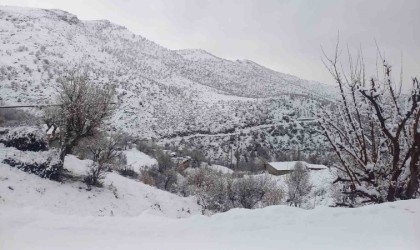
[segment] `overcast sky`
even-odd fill
[[[60,9],[73,13],[83,20],[106,19],[126,27],[132,31],[170,49],[202,48],[217,56],[233,60],[240,59],[249,59],[280,72],[292,74],[305,79],[315,80],[326,83],[333,83],[321,60],[322,55],[321,46],[327,51],[332,51],[339,31],[340,41],[345,48],[356,49],[361,46],[368,62],[375,63],[376,51],[375,39],[386,57],[399,72],[402,57],[403,61],[405,79],[409,80],[411,76],[420,76],[420,0],[380,0],[376,1],[346,0],[300,0],[296,1],[286,0],[234,0],[230,1],[208,0],[155,0],[145,1],[123,0],[35,0],[0,0],[1,4],[10,5]]]

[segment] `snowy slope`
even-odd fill
[[[127,158],[127,165],[133,168],[133,170],[138,172],[139,170],[156,165],[157,165],[157,163],[156,159],[152,158],[144,153],[139,151],[135,148],[134,148],[127,150],[123,151]]]
[[[216,135],[224,141],[229,139],[229,133],[244,134],[244,148],[250,145],[254,132],[259,136],[268,133],[259,126],[282,126],[286,128],[291,124],[284,120],[286,116],[294,120],[304,117],[312,116],[311,111],[315,110],[330,94],[330,88],[318,83],[307,81],[271,70],[248,60],[232,61],[219,58],[203,50],[184,50],[172,51],[131,32],[125,28],[105,20],[89,21],[81,21],[73,14],[58,10],[47,10],[0,6],[0,99],[7,104],[35,104],[54,103],[54,88],[57,78],[65,67],[82,63],[89,66],[92,72],[91,79],[96,85],[113,84],[117,87],[118,97],[118,105],[116,113],[108,124],[109,129],[126,131],[139,138],[176,138],[168,142],[178,146],[183,137],[205,134],[204,138],[195,139],[191,144],[208,149],[210,158],[224,158],[227,148],[207,148],[213,143],[221,144],[219,140],[206,135]],[[272,153],[280,148],[303,148],[318,149],[324,141],[306,131],[311,130],[298,125],[297,132],[289,135],[273,135],[265,136],[260,143],[264,148],[275,148]]]
[[[186,217],[195,214],[201,213],[201,207],[197,205],[193,197],[185,198],[163,191],[134,180],[126,178],[114,173],[109,173],[104,181],[104,188],[93,188],[88,192],[86,185],[80,182],[68,183],[62,184],[44,179],[37,176],[25,173],[19,170],[0,163],[0,211],[6,206],[18,208],[19,207],[31,207],[34,209],[42,209],[65,215],[94,216],[136,216],[146,212],[147,213],[175,218]]]
[[[305,210],[284,206],[276,206],[253,210],[235,209],[225,213],[207,217],[201,215],[177,220],[145,214],[130,218],[118,217],[66,216],[32,208],[17,208],[5,206],[0,211],[0,248],[9,250],[42,249],[91,249],[198,249],[308,249],[333,250],[346,249],[383,250],[392,249],[417,250],[420,244],[418,233],[420,229],[420,200],[410,200],[352,209],[319,207],[313,210]]]
[[[0,163],[0,211],[4,207],[31,207],[35,209],[47,210],[56,213],[68,215],[91,216],[135,216],[146,213],[175,218],[185,217],[201,213],[201,208],[193,197],[181,197],[144,184],[136,180],[130,179],[113,172],[107,173],[103,188],[94,188],[88,189],[84,183],[79,181],[60,183],[41,178],[35,175],[24,172],[5,164]],[[64,168],[77,175],[85,175],[90,160],[80,160],[71,154],[66,157]],[[7,148],[0,144],[0,162],[3,160],[5,155],[18,152],[21,160],[31,156],[33,152],[25,152],[16,150],[12,148]],[[147,165],[151,159],[147,159],[143,162],[137,161],[142,165]]]

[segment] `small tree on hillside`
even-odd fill
[[[100,180],[104,178],[105,172],[110,170],[113,168],[118,168],[121,164],[125,164],[124,160],[126,160],[125,155],[120,151],[118,151],[119,142],[118,139],[118,135],[107,136],[105,135],[97,135],[94,139],[90,139],[84,146],[91,154],[93,162],[89,167],[85,181],[89,185],[100,186],[101,184]]]
[[[305,167],[302,162],[297,162],[294,167],[294,170],[286,178],[286,184],[288,188],[289,203],[291,206],[300,207],[304,200],[305,196],[309,194],[312,188],[309,178],[310,178],[309,173]]]
[[[57,81],[58,85],[57,89],[58,93],[57,101],[60,106],[56,108],[48,109],[45,113],[45,120],[48,125],[59,129],[60,147],[60,159],[62,168],[66,154],[70,153],[81,139],[93,135],[94,131],[99,128],[102,122],[112,114],[112,101],[114,94],[114,86],[108,85],[101,87],[92,84],[89,79],[87,70],[82,71],[79,69],[67,70]]]
[[[172,160],[170,156],[161,150],[157,149],[155,153],[155,156],[158,163],[157,168],[153,168],[149,169],[148,173],[154,180],[155,185],[159,188],[168,191],[174,192],[177,181],[177,174],[175,164]]]
[[[377,75],[369,79],[365,74],[365,67],[361,52],[355,60],[349,55],[350,68],[348,72],[344,71],[339,61],[339,51],[338,43],[333,58],[326,57],[326,65],[339,87],[339,99],[331,105],[331,109],[324,109],[319,115],[319,123],[324,133],[339,161],[335,166],[339,171],[339,176],[335,182],[345,183],[349,188],[344,193],[356,197],[355,204],[341,204],[347,206],[369,203],[378,203],[400,199],[411,199],[417,197],[419,189],[420,168],[419,164],[420,154],[420,131],[419,127],[420,113],[420,84],[416,77],[411,79],[411,90],[409,94],[403,94],[401,90],[402,82],[402,76],[399,83],[395,82],[392,76],[392,67],[382,58],[382,72],[378,69]]]
[[[200,167],[201,163],[206,160],[205,156],[198,150],[192,150],[190,154],[191,160],[190,160],[192,169],[193,168],[197,168]]]

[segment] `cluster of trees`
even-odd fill
[[[245,208],[250,209],[280,204],[282,202],[283,192],[274,179],[267,175],[255,176],[237,176],[230,174],[225,174],[213,170],[209,168],[199,168],[188,175],[182,186],[182,193],[185,195],[195,195],[202,206],[206,209],[215,212],[222,212],[227,211],[233,208]]]
[[[206,210],[216,212],[222,212],[227,211],[233,208],[246,208],[250,209],[260,207],[279,204],[282,200],[283,196],[283,192],[274,179],[271,178],[267,175],[255,176],[251,175],[225,174],[206,167],[205,158],[198,151],[194,150],[190,151],[185,149],[176,151],[179,155],[188,156],[190,165],[189,169],[177,168],[176,164],[171,157],[156,145],[143,142],[139,142],[137,147],[139,150],[152,156],[157,160],[157,165],[142,170],[139,178],[143,183],[184,196],[196,195],[199,203]]]
[[[175,162],[170,155],[157,145],[155,144],[141,141],[137,143],[137,149],[142,152],[147,154],[157,160],[157,165],[150,168],[144,169],[141,171],[140,180],[147,184],[155,186],[161,189],[175,193],[181,192],[178,184],[181,175],[181,178],[183,169],[178,167],[179,162]],[[198,150],[189,150],[185,148],[181,150],[175,149],[168,150],[178,155],[180,161],[188,159],[188,166],[191,168],[196,168],[200,167],[202,163],[206,161],[205,157]]]

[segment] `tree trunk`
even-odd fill
[[[411,199],[416,197],[416,193],[419,187],[420,170],[418,165],[419,163],[420,153],[420,149],[417,145],[411,157],[410,168],[410,174],[411,172],[409,183],[408,181],[406,192],[405,194],[407,199]]]
[[[63,169],[65,157],[68,154],[72,152],[72,150],[76,144],[77,140],[76,139],[70,140],[70,138],[66,137],[68,138],[65,138],[61,146],[60,151],[59,157],[60,163],[60,167],[59,165],[60,171]]]

